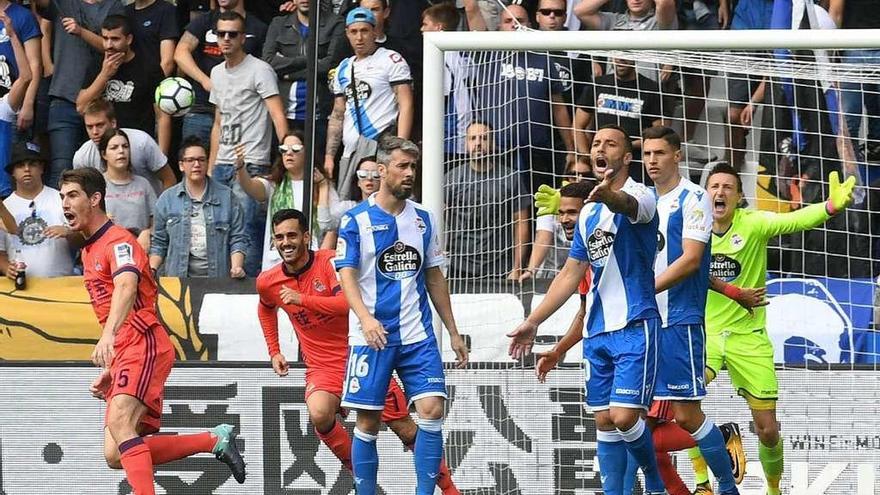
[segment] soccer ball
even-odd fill
[[[190,82],[183,78],[179,77],[169,77],[160,82],[155,91],[155,102],[160,110],[174,117],[179,117],[184,115],[190,111],[194,101],[194,91]]]

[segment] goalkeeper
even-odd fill
[[[841,184],[837,172],[830,173],[829,199],[824,204],[814,204],[790,213],[781,214],[737,208],[742,199],[742,182],[735,169],[725,163],[712,168],[707,180],[707,188],[713,207],[713,223],[711,272],[713,291],[709,292],[706,309],[707,355],[707,381],[712,381],[722,367],[726,367],[732,384],[750,407],[759,439],[759,456],[767,482],[767,495],[780,495],[779,485],[783,470],[783,449],[776,414],[778,388],[772,344],[766,330],[766,302],[751,310],[740,306],[741,290],[758,290],[763,293],[767,276],[767,242],[775,236],[805,231],[819,226],[851,204],[855,179],[851,177]]]

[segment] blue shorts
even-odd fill
[[[416,343],[387,347],[381,350],[375,350],[367,346],[350,346],[341,406],[349,408],[382,411],[385,406],[387,390],[393,372],[396,371],[410,403],[424,397],[432,396],[447,397],[441,356],[435,339],[431,337]]]
[[[655,400],[702,400],[706,394],[704,377],[706,365],[705,343],[706,339],[704,327],[699,323],[689,325],[676,325],[659,329],[659,344],[661,351],[658,360],[658,370],[654,395]]]
[[[592,411],[606,410],[610,407],[619,407],[647,409],[652,401],[658,350],[656,339],[661,323],[659,317],[637,321],[620,330],[602,333],[583,340],[586,402]]]

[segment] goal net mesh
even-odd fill
[[[880,342],[874,331],[875,262],[880,160],[880,59],[858,51],[744,51],[656,50],[547,52],[501,50],[445,53],[444,223],[454,312],[477,368],[498,369],[522,394],[535,394],[535,415],[547,414],[550,437],[563,452],[541,462],[555,469],[532,474],[488,462],[459,487],[487,490],[472,493],[601,493],[594,463],[595,440],[593,416],[575,405],[584,398],[579,379],[570,388],[539,385],[534,376],[534,355],[514,364],[507,355],[509,333],[542,301],[550,281],[565,261],[570,242],[556,217],[536,218],[532,196],[542,183],[558,188],[566,181],[590,180],[589,143],[597,128],[613,122],[629,130],[637,145],[629,174],[649,184],[638,150],[640,130],[658,124],[670,126],[683,136],[681,174],[703,186],[710,169],[722,160],[741,170],[745,208],[787,213],[827,198],[829,172],[857,178],[853,207],[814,230],[774,238],[768,250],[768,331],[774,344],[780,383],[779,415],[786,443],[786,470],[783,485],[799,494],[815,488],[818,474],[836,461],[833,482],[825,493],[873,493],[873,471],[880,460],[872,431],[856,417],[876,414],[873,384],[867,391],[858,385],[864,379],[874,380]],[[742,426],[750,461],[744,493],[761,493],[762,477],[757,457],[757,441],[746,404],[724,374],[711,386],[706,408],[718,423],[737,421]],[[581,302],[576,294],[540,328],[536,353],[546,350],[564,336]],[[512,415],[503,431],[512,437],[506,459],[529,453],[524,443],[530,437]],[[540,411],[549,394],[570,399],[562,414]],[[583,357],[579,343],[565,357],[566,374],[577,370]],[[676,457],[683,478],[690,480],[691,467],[686,455]],[[448,448],[454,451],[463,440],[451,435]],[[426,125],[439,125],[441,116],[426,116]],[[448,344],[444,342],[444,360],[454,360]],[[504,397],[509,401],[531,400],[521,397]]]

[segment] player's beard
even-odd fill
[[[398,200],[402,201],[410,198],[412,192],[412,188],[404,189],[403,185],[391,188],[391,192],[394,197]]]

